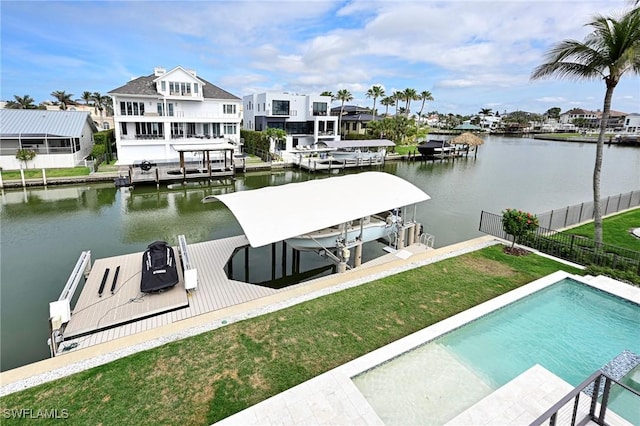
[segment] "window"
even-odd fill
[[[164,92],[166,91],[166,83],[165,81],[161,81],[161,91]]]
[[[277,100],[273,100],[272,103],[272,115],[289,115],[289,107],[290,103],[289,101]]]
[[[237,130],[237,125],[234,123],[224,123],[223,126],[223,133],[226,134],[236,134]]]
[[[194,83],[194,94],[198,94],[199,93],[199,89],[198,85],[199,87],[198,83]]]
[[[139,112],[138,104],[137,102],[133,102],[133,115],[140,115]]]
[[[164,116],[164,104],[162,103],[157,103],[157,112],[159,116]]]
[[[104,130],[108,130],[110,127],[109,122],[103,122],[102,126]]]
[[[168,105],[168,116],[174,116],[174,110],[173,105],[174,104],[170,103]]]
[[[126,115],[126,103],[122,101],[121,103],[120,101],[120,115]]]
[[[210,135],[209,130],[209,123],[204,123],[203,126],[203,134],[207,136]]]
[[[236,112],[236,105],[230,104],[224,104],[223,107],[223,113],[226,114],[235,114]]]
[[[313,102],[313,115],[316,116],[323,116],[327,115],[327,103],[321,102]]]
[[[127,123],[121,122],[121,134],[123,135],[127,135]]]
[[[145,108],[144,107],[144,102],[120,102],[120,115],[144,115]]]
[[[127,105],[127,115],[133,115],[132,102],[128,102],[126,103]]]

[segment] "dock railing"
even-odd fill
[[[184,270],[183,270],[185,286],[185,290],[189,291],[197,289],[197,270],[190,257],[187,244],[186,239],[184,235],[178,235],[178,247]]]
[[[542,213],[536,215],[539,221],[540,226],[553,229],[560,229],[592,220],[594,215],[594,205],[593,201],[583,203],[570,206],[561,209],[557,209]],[[640,190],[630,192],[607,197],[600,200],[603,216],[632,208],[640,206]]]
[[[581,425],[586,424],[590,421],[602,426],[606,425],[605,420],[613,395],[625,400],[628,407],[640,407],[640,393],[633,389],[615,380],[602,371],[597,371],[579,385],[529,425],[536,426],[547,424],[551,426],[560,425]]]
[[[62,326],[70,320],[71,314],[71,302],[74,296],[76,290],[81,280],[87,277],[91,268],[91,251],[83,251],[75,265],[57,301],[50,302],[49,307],[49,320],[50,336],[49,341],[51,356],[56,356],[57,345],[62,339]]]

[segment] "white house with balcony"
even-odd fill
[[[331,96],[301,95],[282,92],[266,92],[243,97],[243,126],[244,130],[262,131],[268,128],[276,128],[285,130],[287,134],[286,142],[282,146],[272,147],[272,151],[281,152],[287,152],[299,146],[311,146],[319,142],[326,141],[340,140],[338,132],[338,116],[330,116],[331,104]]]
[[[168,71],[163,68],[155,68],[153,74],[135,79],[107,93],[113,98],[116,143],[118,155],[118,164],[127,165],[148,161],[163,163],[179,161],[179,146],[191,146],[199,144],[208,145],[215,143],[232,143],[240,147],[240,131],[242,99],[216,86],[199,76],[192,70],[188,70],[179,66]],[[187,159],[196,160],[197,153],[185,153]]]
[[[52,111],[32,109],[0,109],[0,167],[8,170],[24,168],[49,168],[72,167],[84,164],[84,159],[91,154],[94,143],[94,134],[97,130],[88,112],[68,111]],[[18,150],[27,150],[35,152],[35,157],[26,164],[15,157]]]

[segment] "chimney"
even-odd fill
[[[166,73],[166,69],[161,67],[155,67],[154,70],[154,74],[156,77],[162,75]]]

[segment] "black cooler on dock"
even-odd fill
[[[165,241],[156,241],[148,246],[148,249],[143,253],[142,266],[141,291],[146,293],[162,291],[171,288],[177,284],[179,280],[174,251]]]

